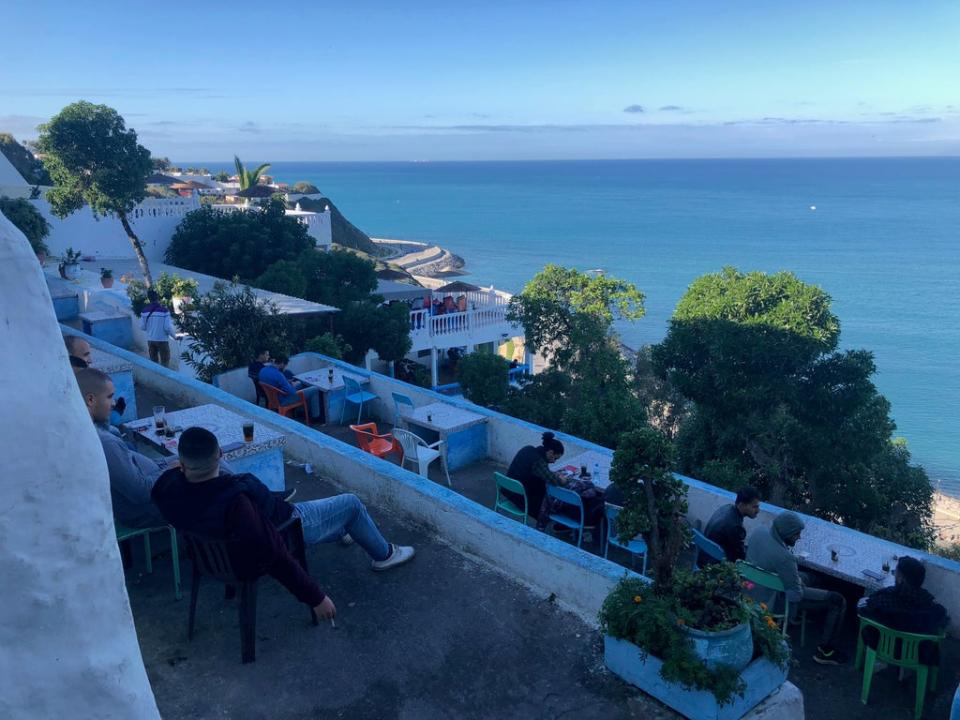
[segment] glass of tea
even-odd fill
[[[254,436],[254,424],[251,420],[243,423],[242,427],[243,435],[244,442],[249,443],[253,442]]]
[[[157,434],[161,434],[163,432],[165,425],[165,407],[160,405],[153,407],[153,417]]]

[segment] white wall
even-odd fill
[[[82,208],[66,218],[60,219],[52,214],[49,204],[44,198],[32,201],[51,224],[51,232],[46,241],[52,256],[60,256],[67,247],[101,258],[134,258],[132,246],[119,220],[114,217],[104,217],[97,220],[88,207]],[[130,222],[141,241],[148,260],[161,262],[175,230],[187,213],[198,208],[200,203],[194,198],[148,198],[138,205],[130,216]]]
[[[0,336],[3,348],[17,347],[17,352],[0,352],[0,390],[5,402],[0,418],[0,446],[4,476],[0,488],[0,572],[4,598],[0,606],[0,718],[159,718],[158,711],[145,673],[131,613],[113,524],[108,475],[102,449],[79,393],[54,314],[46,283],[25,237],[0,214]]]

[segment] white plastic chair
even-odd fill
[[[448,486],[452,486],[443,449],[444,444],[442,440],[432,444],[428,444],[421,438],[412,432],[394,427],[393,436],[400,444],[403,450],[403,466],[409,462],[417,466],[419,475],[429,479],[428,467],[435,459],[440,458],[442,467],[447,480]]]

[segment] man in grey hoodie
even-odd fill
[[[846,657],[835,645],[846,611],[846,601],[840,593],[808,586],[799,572],[797,560],[791,550],[799,539],[805,524],[796,513],[786,511],[777,516],[769,528],[760,527],[750,535],[745,561],[758,567],[776,574],[783,584],[786,598],[791,604],[791,615],[795,609],[826,613],[819,644],[813,659],[821,665],[839,665],[846,662]],[[777,592],[757,586],[751,593],[755,598],[782,613],[782,602],[777,609]]]

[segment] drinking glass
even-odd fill
[[[243,435],[244,442],[249,443],[253,442],[254,438],[254,424],[251,420],[243,423],[242,427]]]
[[[165,424],[165,407],[161,405],[153,406],[153,416],[155,424],[155,428],[158,434],[163,431]]]

